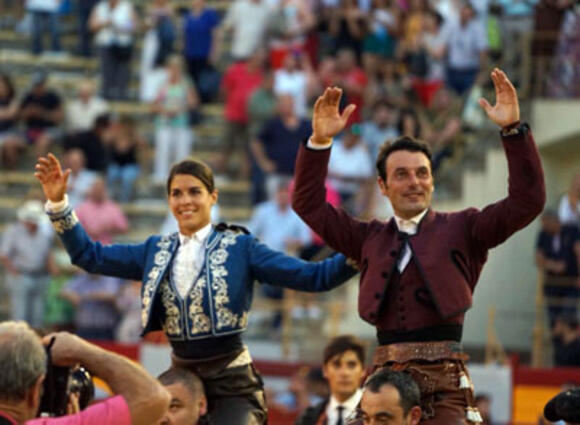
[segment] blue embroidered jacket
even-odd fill
[[[141,280],[143,284],[141,292],[143,333],[163,329],[171,341],[183,341],[241,333],[246,327],[253,294],[253,285],[255,280],[302,291],[317,292],[331,290],[358,272],[348,264],[342,253],[317,263],[306,262],[270,249],[251,235],[228,229],[219,232],[214,226],[206,242],[204,264],[191,289],[183,300],[169,278],[172,261],[179,244],[178,233],[167,236],[151,236],[143,243],[131,245],[103,245],[90,239],[79,222],[70,205],[63,212],[49,215],[52,222],[74,264],[89,272],[134,280]]]

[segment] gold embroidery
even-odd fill
[[[66,231],[70,230],[78,223],[78,219],[74,210],[70,209],[68,213],[67,213],[62,216],[57,216],[57,218],[50,217],[54,229],[58,234],[62,234]]]
[[[141,318],[143,328],[147,325],[152,300],[154,293],[156,283],[160,275],[167,265],[171,256],[168,248],[171,246],[171,241],[170,236],[164,236],[156,245],[161,249],[154,255],[154,265],[149,272],[147,276],[148,280],[144,283],[142,295],[142,313]]]
[[[205,314],[202,306],[204,291],[207,284],[205,275],[198,278],[190,291],[189,297],[191,302],[189,308],[188,315],[191,320],[191,332],[193,335],[197,334],[206,333],[211,330],[211,322],[210,317]]]
[[[181,321],[181,317],[179,308],[176,304],[176,297],[173,291],[172,291],[168,282],[164,281],[162,284],[162,301],[165,311],[165,321],[163,327],[168,336],[178,336],[182,334]]]

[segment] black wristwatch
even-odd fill
[[[522,133],[529,128],[527,124],[525,123],[520,123],[520,121],[518,121],[500,130],[500,135],[503,137],[510,137],[516,135],[518,135]]]

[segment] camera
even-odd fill
[[[81,411],[88,406],[94,398],[95,389],[91,376],[87,370],[81,366],[72,368],[56,366],[52,364],[50,352],[52,346],[54,342],[54,338],[47,347],[46,345],[47,359],[47,370],[43,386],[43,393],[38,414],[39,417],[58,417],[67,415],[67,408],[71,394],[76,394],[78,398],[79,407]]]

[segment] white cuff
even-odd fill
[[[62,212],[68,207],[69,203],[68,195],[66,193],[62,201],[57,202],[53,202],[49,200],[45,203],[45,210],[49,213],[55,214],[58,213]]]
[[[331,141],[327,144],[323,145],[317,144],[312,143],[311,138],[309,138],[307,142],[306,147],[315,150],[324,150],[330,148],[332,145],[332,138]]]

